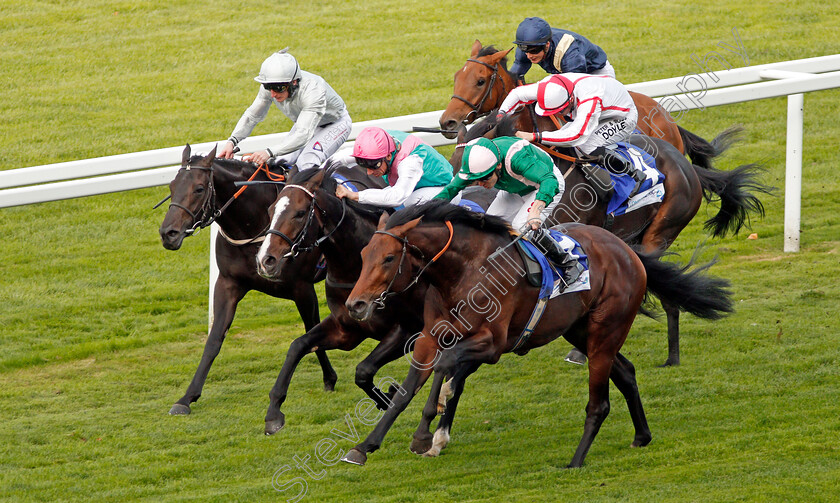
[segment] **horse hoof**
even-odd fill
[[[444,414],[446,410],[446,405],[444,404],[440,404],[440,402],[437,406],[437,415],[442,415]]]
[[[189,415],[191,412],[190,406],[177,403],[172,406],[169,412],[170,415]]]
[[[580,365],[584,365],[586,362],[586,357],[583,353],[576,349],[572,349],[565,358],[565,361],[573,364]]]
[[[420,438],[414,437],[411,443],[410,448],[411,452],[416,454],[421,455],[425,453],[431,449],[433,444],[433,439],[431,435],[429,435],[428,438]]]
[[[281,430],[285,426],[285,422],[284,418],[280,418],[274,420],[266,421],[265,426],[265,435],[269,436],[273,435]]]
[[[648,436],[634,439],[633,443],[631,445],[632,448],[644,447],[646,446],[651,442],[652,438],[649,434]]]
[[[355,448],[347,452],[341,459],[341,461],[360,466],[364,466],[367,458],[366,454]]]
[[[673,360],[669,358],[661,365],[659,365],[660,368],[664,368],[673,366],[677,366],[679,365],[679,361],[677,360]]]
[[[333,382],[327,383],[329,382],[325,382],[324,385],[324,391],[329,392],[334,392],[335,390],[335,383]]]

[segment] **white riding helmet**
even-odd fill
[[[297,60],[291,55],[284,50],[276,52],[263,61],[259,74],[254,80],[261,84],[274,83],[288,83],[301,78],[301,72]]]

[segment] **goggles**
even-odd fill
[[[368,159],[356,157],[356,161],[358,165],[366,169],[374,170],[378,169],[381,163],[385,159],[379,158],[381,159]]]
[[[274,91],[278,93],[286,92],[290,90],[291,84],[289,83],[264,83],[263,88],[269,91]]]
[[[526,45],[522,44],[517,47],[522,51],[527,54],[537,54],[545,50],[545,44],[537,45]]]

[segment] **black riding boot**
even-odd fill
[[[633,163],[622,156],[607,150],[603,147],[600,147],[591,154],[597,156],[597,161],[610,171],[617,174],[627,174],[631,176],[636,183],[628,198],[631,198],[638,193],[646,177],[643,171],[635,167]]]
[[[563,279],[567,287],[576,281],[584,269],[578,260],[560,246],[544,229],[541,228],[531,233],[530,241],[543,251],[547,258],[563,271],[564,278]]]

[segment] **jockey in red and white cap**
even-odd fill
[[[500,115],[512,113],[526,105],[534,103],[537,115],[548,116],[559,114],[567,121],[560,129],[535,133],[520,131],[516,132],[517,137],[550,145],[572,147],[584,154],[600,157],[606,167],[614,172],[630,174],[637,182],[635,194],[645,175],[620,155],[609,155],[607,148],[620,141],[627,141],[635,129],[638,115],[636,107],[624,85],[611,77],[572,73],[550,75],[536,83],[513,88],[498,110]]]

